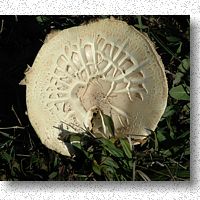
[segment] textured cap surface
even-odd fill
[[[27,95],[26,93],[28,115],[32,125],[43,143],[48,147],[64,155],[69,155],[68,149],[62,141],[57,138],[61,130],[54,128],[60,126],[63,121],[71,126],[66,127],[70,131],[82,131],[83,128],[87,127],[97,133],[109,136],[105,131],[105,127],[102,127],[102,115],[111,116],[113,120],[115,129],[115,135],[120,136],[130,136],[135,139],[144,139],[148,134],[148,129],[154,131],[166,107],[168,92],[167,82],[162,62],[151,41],[144,35],[124,22],[116,20],[107,19],[86,25],[71,28],[58,32],[43,45],[38,54],[31,69],[26,74],[25,80],[27,87]]]

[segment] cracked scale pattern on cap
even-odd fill
[[[62,141],[58,139],[59,130],[55,128],[60,126],[63,121],[70,126],[64,127],[70,131],[81,132],[84,126],[92,130],[91,119],[87,118],[88,114],[95,108],[113,119],[116,137],[126,136],[130,136],[133,140],[144,139],[148,134],[147,128],[154,131],[162,115],[166,106],[168,93],[168,88],[163,64],[152,43],[149,38],[124,22],[112,19],[105,19],[87,25],[70,28],[56,33],[51,37],[47,41],[42,47],[37,56],[31,69],[26,72],[27,98],[27,104],[28,114],[31,122],[42,142],[48,147],[64,155],[69,155],[65,145]],[[98,120],[93,122],[99,124]],[[102,132],[99,128],[98,133]]]

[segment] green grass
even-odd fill
[[[82,136],[78,135],[80,142],[72,144],[73,152],[73,157],[66,157],[58,154],[42,145],[25,114],[26,109],[25,102],[25,88],[17,85],[23,77],[23,73],[28,63],[31,66],[37,53],[43,42],[46,34],[52,29],[62,29],[78,25],[101,18],[105,18],[110,16],[20,16],[18,17],[10,16],[5,17],[0,35],[0,52],[3,56],[0,61],[0,90],[1,94],[0,115],[0,180],[93,180],[102,180],[129,181],[133,180],[142,181],[155,180],[166,181],[170,180],[177,181],[182,181],[189,180],[190,176],[190,88],[189,31],[189,16],[114,16],[118,19],[123,20],[137,28],[138,30],[147,34],[155,44],[165,66],[169,89],[169,93],[168,104],[164,114],[160,121],[156,130],[149,137],[147,142],[143,145],[131,146],[127,138],[95,139],[89,133]],[[74,140],[70,136],[68,139]]]

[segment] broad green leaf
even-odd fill
[[[116,176],[116,172],[114,168],[111,167],[106,165],[102,165],[101,168],[102,171],[108,180],[110,180],[110,181],[114,179],[114,176]]]
[[[107,135],[113,136],[114,134],[114,123],[111,117],[107,115],[106,115],[102,112],[100,112],[100,115],[102,120],[102,124],[105,130],[104,129],[104,134]]]
[[[107,150],[110,154],[116,157],[124,157],[122,150],[121,150],[115,146],[112,142],[107,139],[102,138],[100,139],[103,144],[103,148]]]
[[[95,173],[100,176],[101,174],[101,166],[99,165],[98,164],[95,159],[92,164],[92,168]]]
[[[133,160],[129,160],[128,162],[128,166],[132,169],[133,169]]]
[[[68,145],[70,146],[74,147],[73,146],[81,150],[82,150],[82,147],[80,142],[77,142],[75,141],[70,144]]]
[[[103,157],[102,160],[102,164],[107,165],[114,168],[118,169],[119,167],[117,163],[110,157]]]
[[[120,142],[122,146],[124,152],[128,158],[132,158],[132,152],[131,151],[129,141],[128,143],[127,139],[120,138]]]
[[[164,118],[170,117],[171,116],[176,112],[175,107],[176,106],[171,105],[167,107],[166,107],[165,111],[163,115]]]
[[[167,36],[166,38],[169,42],[176,43],[176,42],[180,41],[180,38],[173,36]]]
[[[176,85],[180,83],[181,79],[184,75],[183,73],[179,72],[177,72],[175,76],[175,79],[173,81],[173,85]]]
[[[190,66],[190,60],[188,59],[183,59],[181,63],[178,67],[179,71],[183,73],[187,72],[189,70]]]
[[[58,174],[58,172],[53,172],[49,175],[49,179],[51,179],[55,178]]]
[[[43,21],[42,17],[41,16],[37,16],[36,18],[37,22],[42,23]]]
[[[178,170],[177,175],[178,177],[185,178],[190,178],[190,171],[182,170]]]
[[[93,158],[93,152],[88,152],[84,150],[83,151],[83,152],[87,158],[87,159],[92,160]]]
[[[81,138],[81,136],[77,134],[73,134],[75,135],[70,135],[70,142],[73,142],[71,143],[76,142],[80,142]]]
[[[179,54],[181,53],[182,46],[182,42],[180,42],[179,46],[176,53]]]
[[[163,131],[159,131],[158,129],[157,134],[156,136],[158,141],[161,142],[167,139],[163,133]]]
[[[188,94],[186,92],[183,86],[182,85],[178,85],[180,86],[174,87],[169,91],[170,96],[174,98],[174,99],[181,100],[190,100],[190,98]]]
[[[41,24],[45,22],[50,21],[50,17],[44,16],[37,16],[36,18],[37,22]]]

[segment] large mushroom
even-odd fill
[[[68,149],[64,142],[59,139],[60,130],[55,127],[60,127],[62,123],[66,130],[70,132],[82,132],[83,129],[87,128],[96,136],[109,137],[113,134],[117,137],[121,137],[128,136],[134,140],[144,140],[148,135],[150,130],[155,130],[167,104],[168,88],[163,64],[160,57],[157,53],[153,44],[148,37],[122,21],[111,19],[107,19],[88,24],[63,30],[50,35],[40,50],[36,58],[32,67],[26,72],[24,81],[27,87],[26,96],[28,115],[31,123],[43,144],[61,154],[69,156],[70,154]],[[114,124],[114,133],[110,132],[105,125],[103,119],[105,115],[111,117]]]

